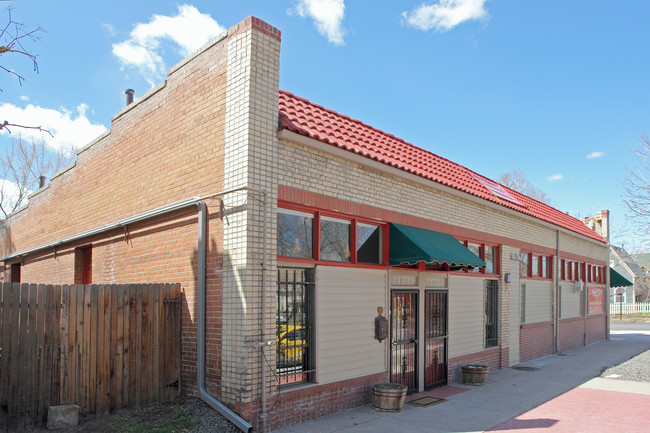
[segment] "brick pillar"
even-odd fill
[[[266,287],[262,287],[262,268],[263,234],[267,232],[267,269],[275,269],[275,222],[274,211],[277,198],[277,176],[273,171],[277,165],[277,133],[278,111],[280,32],[257,18],[250,17],[231,29],[232,34],[228,39],[224,164],[224,190],[247,187],[263,190],[265,195],[252,192],[235,193],[225,197],[226,219],[223,230],[223,295],[222,370],[221,399],[246,419],[251,419],[253,402],[257,399],[261,391],[260,381],[262,361],[260,349],[254,346],[261,340],[261,323],[266,325],[265,340],[275,339],[274,310],[275,277],[273,272],[267,272]],[[261,309],[262,295],[266,291],[268,308],[264,315]],[[274,358],[272,350],[266,349],[269,361],[273,366]],[[268,220],[266,226],[263,217],[266,206]]]

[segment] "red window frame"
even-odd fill
[[[312,240],[312,245],[313,257],[307,258],[277,255],[277,260],[293,262],[304,262],[320,264],[325,264],[329,266],[358,267],[387,268],[389,261],[388,251],[389,243],[389,227],[387,222],[374,220],[373,219],[306,206],[288,202],[278,201],[278,210],[284,209],[297,211],[307,213],[313,215]],[[320,247],[321,217],[335,218],[341,220],[350,221],[350,261],[325,260],[320,258]],[[381,248],[381,263],[357,263],[357,223],[369,224],[380,227],[382,231]]]
[[[552,261],[552,256],[549,256],[528,251],[525,251],[520,254],[527,256],[528,260],[528,275],[519,274],[523,278],[532,279],[549,280],[553,278],[553,272],[551,267]],[[546,259],[546,268],[548,276],[545,276],[544,267],[544,259]],[[561,272],[564,272],[563,261],[561,267],[562,267]],[[536,261],[536,266],[533,265]],[[521,272],[521,265],[520,270]]]
[[[469,244],[479,245],[479,258],[484,261],[486,261],[486,256],[487,248],[494,248],[494,273],[487,273],[486,268],[482,267],[477,273],[476,271],[472,272],[467,268],[465,268],[460,271],[455,271],[464,273],[482,275],[500,275],[500,245],[491,243],[487,243],[482,241],[469,239],[460,239],[459,242],[461,242],[465,247],[469,249]]]
[[[89,245],[81,247],[75,249],[75,271],[74,280],[75,284],[92,284],[92,245]]]

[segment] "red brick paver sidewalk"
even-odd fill
[[[649,418],[647,410],[650,406],[650,395],[627,392],[601,390],[578,387],[567,392],[531,410],[491,428],[488,432],[501,432],[524,431],[528,433],[554,433],[559,432],[576,433],[580,432],[599,433],[623,432],[628,433],[644,433],[650,431]]]

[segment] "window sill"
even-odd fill
[[[299,384],[293,385],[287,385],[279,387],[279,389],[278,393],[281,394],[286,394],[307,389],[313,388],[318,386],[320,385],[316,382],[312,382],[304,383],[304,382]]]

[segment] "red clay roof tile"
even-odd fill
[[[281,122],[281,128],[363,156],[469,194],[514,210],[599,241],[605,242],[601,237],[579,220],[554,208],[497,183],[463,166],[406,142],[399,138],[356,120],[281,90],[279,96],[279,111]],[[514,200],[508,199],[509,194]],[[492,191],[486,185],[491,186]]]

